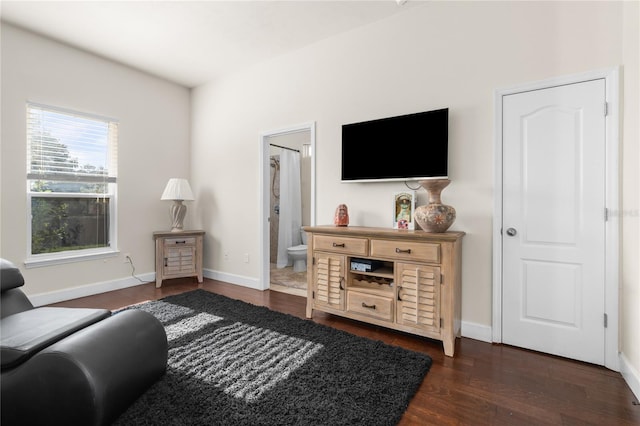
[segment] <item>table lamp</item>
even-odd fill
[[[168,182],[161,197],[161,200],[173,200],[173,203],[170,208],[170,213],[172,221],[172,227],[171,232],[181,232],[183,229],[183,221],[186,214],[187,208],[183,203],[184,200],[194,200],[193,194],[187,179],[177,178],[171,178]]]

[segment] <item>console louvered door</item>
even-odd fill
[[[339,309],[344,309],[344,291],[345,269],[345,256],[322,253],[315,253],[314,265],[313,268],[315,288],[315,296],[314,300],[315,304],[319,304]]]
[[[437,332],[440,328],[440,267],[401,263],[396,263],[396,270],[398,283],[397,323],[425,330]]]

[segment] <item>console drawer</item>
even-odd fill
[[[364,238],[359,238],[325,235],[313,235],[313,246],[314,250],[329,251],[335,253],[350,254],[362,256],[367,256],[368,248],[368,239]]]
[[[348,291],[347,296],[347,311],[365,315],[375,318],[390,322],[393,321],[393,299],[389,297],[386,297],[354,291]]]
[[[440,263],[440,244],[419,242],[392,240],[385,240],[371,239],[371,252],[370,257],[377,257],[401,260],[417,261],[422,262]]]

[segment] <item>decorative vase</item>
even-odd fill
[[[446,231],[453,223],[456,217],[456,210],[451,206],[442,204],[441,199],[441,191],[452,182],[448,179],[436,179],[420,181],[420,185],[427,191],[429,198],[429,204],[417,207],[414,214],[414,218],[416,222],[424,231],[436,233],[441,233]]]

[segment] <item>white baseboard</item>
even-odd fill
[[[232,274],[225,273],[213,270],[207,269],[203,269],[203,275],[207,278],[225,282],[241,286],[259,290],[264,290],[260,285],[259,279],[243,276]]]
[[[622,352],[620,355],[620,372],[623,377],[633,393],[635,395],[636,399],[640,400],[640,375],[638,371],[630,364],[628,360]]]
[[[155,281],[155,273],[147,273],[145,274],[137,275],[144,283],[133,277],[128,277],[120,279],[95,283],[77,287],[70,288],[62,290],[36,294],[32,295],[28,295],[28,298],[34,306],[41,306],[64,301],[98,294],[144,284]]]
[[[491,326],[483,325],[475,323],[462,321],[461,326],[461,336],[485,342],[492,343],[492,330]]]
[[[89,284],[85,285],[51,292],[35,294],[27,296],[31,303],[36,307],[103,293],[144,284],[151,282],[155,282],[155,272],[137,275],[144,283],[133,277],[128,277],[120,279]],[[208,278],[226,282],[237,285],[254,289],[263,290],[258,279],[210,270],[203,270],[203,275]]]

